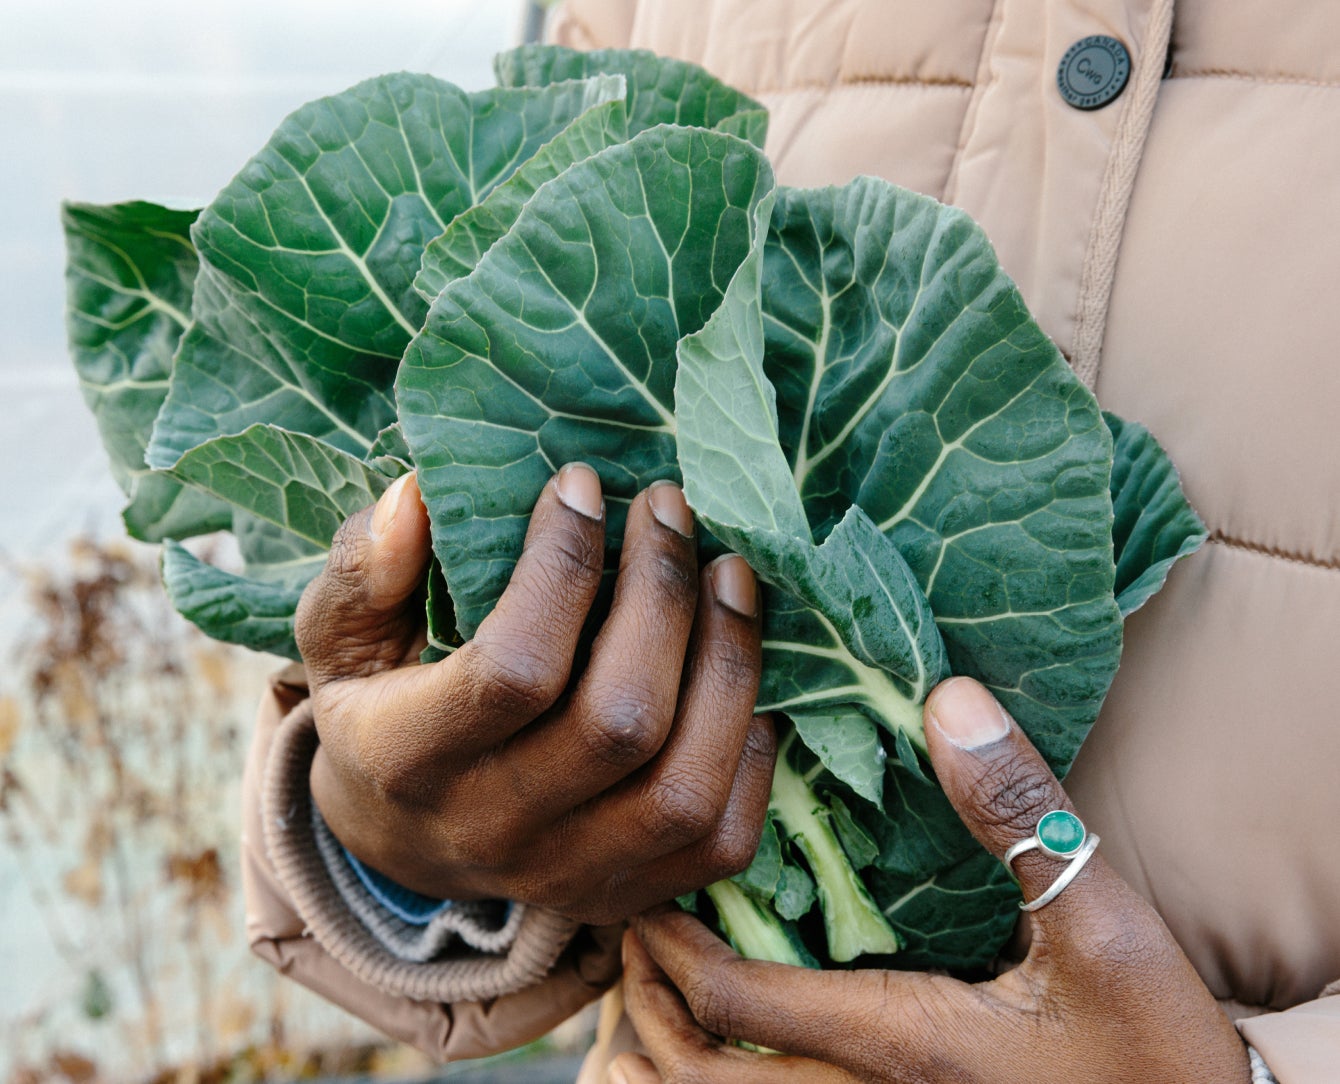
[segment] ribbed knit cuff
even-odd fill
[[[327,873],[346,906],[353,912],[384,949],[400,960],[422,963],[438,958],[458,939],[477,951],[496,955],[506,953],[513,943],[526,909],[504,901],[467,901],[441,904],[435,912],[421,921],[410,921],[393,910],[371,890],[313,804],[311,812],[313,837]]]
[[[533,906],[514,906],[515,936],[506,955],[482,955],[464,952],[424,963],[400,959],[383,946],[345,902],[328,871],[313,830],[309,772],[318,742],[309,702],[295,709],[276,732],[264,773],[261,800],[265,846],[278,880],[312,935],[334,959],[360,979],[384,991],[418,1000],[447,1003],[490,1000],[534,985],[547,974],[578,928],[577,922]]]
[[[1259,1053],[1252,1047],[1248,1045],[1248,1050],[1252,1075],[1251,1080],[1252,1084],[1279,1084],[1277,1079],[1268,1067]]]

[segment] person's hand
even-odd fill
[[[622,1054],[610,1069],[613,1084],[844,1082],[861,1081],[1104,1084],[1246,1083],[1250,1077],[1245,1047],[1157,915],[1102,859],[1101,848],[1059,896],[1032,914],[1032,942],[1024,963],[990,982],[972,986],[945,976],[877,970],[820,972],[742,959],[688,914],[668,912],[639,917],[624,938],[626,1007],[650,1056]],[[997,857],[1032,832],[1043,813],[1071,805],[1036,750],[981,685],[959,677],[939,686],[926,703],[925,719],[930,756],[940,781],[974,836]],[[1033,850],[1013,863],[1027,900],[1045,892],[1066,865]],[[759,1054],[726,1044],[743,1040],[780,1054]]]
[[[743,558],[723,557],[698,573],[692,516],[677,485],[657,482],[630,506],[613,604],[580,675],[571,671],[581,631],[601,579],[604,549],[604,504],[597,475],[574,463],[547,484],[535,507],[522,556],[495,610],[457,652],[434,665],[415,665],[423,620],[421,584],[429,553],[428,518],[412,475],[393,485],[374,507],[348,519],[336,538],[325,570],[309,587],[298,611],[296,635],[309,677],[320,744],[309,778],[315,803],[337,838],[359,859],[406,887],[439,899],[505,898],[543,906],[600,925],[737,872],[751,860],[766,813],[776,743],[770,719],[753,716],[761,659],[756,581]]]

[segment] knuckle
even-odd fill
[[[566,671],[554,666],[547,660],[519,646],[505,652],[495,643],[477,638],[464,645],[457,653],[466,679],[464,687],[471,689],[474,698],[490,707],[491,711],[524,718],[533,718],[549,708],[562,693],[567,677]]]
[[[323,657],[340,651],[345,644],[335,631],[343,628],[342,615],[361,608],[365,596],[364,559],[367,542],[366,513],[359,513],[344,521],[335,536],[323,569],[304,590],[295,614],[294,632],[299,650],[304,659]]]
[[[722,811],[714,796],[699,780],[690,781],[688,773],[677,773],[653,781],[649,800],[653,811],[650,820],[659,829],[658,834],[662,842],[678,848],[710,836],[717,827]]]
[[[661,746],[665,730],[663,714],[650,698],[622,688],[600,698],[583,713],[583,739],[590,754],[604,763],[616,768],[634,767],[643,764],[654,756]]]
[[[757,849],[757,843],[744,833],[733,827],[722,828],[713,838],[704,856],[704,863],[714,880],[728,879],[741,872],[749,866]]]
[[[688,1005],[696,1020],[708,1031],[720,1037],[729,1039],[736,1036],[740,1017],[735,1005],[743,995],[730,974],[733,964],[704,967],[690,979],[686,979],[681,990]]]
[[[708,681],[733,695],[737,695],[748,718],[752,718],[753,708],[761,675],[761,653],[755,645],[746,645],[733,638],[717,638],[707,644],[703,663]]]
[[[595,532],[583,530],[570,523],[555,524],[543,534],[542,542],[532,548],[531,553],[539,559],[541,568],[546,572],[546,584],[556,591],[569,591],[573,583],[586,584],[603,572],[604,564],[603,539]]]
[[[1108,976],[1137,976],[1167,974],[1174,965],[1170,960],[1178,953],[1168,939],[1154,935],[1140,911],[1105,909],[1084,921],[1083,935],[1075,939],[1078,957]]]
[[[433,805],[436,788],[433,782],[433,772],[424,770],[425,766],[418,757],[410,757],[380,748],[364,750],[361,759],[361,769],[372,786],[385,803],[394,808],[414,811],[428,809]]]
[[[1013,752],[990,763],[977,784],[982,801],[981,817],[986,826],[1004,829],[1021,836],[1031,833],[1041,815],[1057,805],[1057,788],[1053,777],[1037,759]]]
[[[686,613],[691,613],[696,603],[698,584],[696,570],[691,560],[685,555],[657,547],[648,552],[644,551],[630,564],[630,571],[656,595],[658,606],[670,605]]]

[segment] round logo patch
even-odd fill
[[[1061,95],[1069,105],[1082,110],[1100,109],[1116,98],[1126,86],[1130,72],[1130,56],[1125,46],[1118,39],[1103,35],[1095,35],[1080,40],[1068,49],[1058,67],[1057,80]]]

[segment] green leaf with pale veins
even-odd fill
[[[817,756],[823,767],[877,808],[882,803],[885,763],[888,756],[880,742],[876,725],[866,716],[854,711],[842,713],[806,713],[791,711],[789,716],[802,741]]]
[[[774,907],[780,916],[789,921],[796,921],[810,911],[817,899],[817,890],[814,880],[806,870],[794,862],[784,862],[781,867],[777,885],[773,898]]]
[[[583,79],[606,73],[624,76],[628,86],[627,113],[630,137],[661,123],[715,129],[742,138],[762,149],[767,129],[767,111],[760,103],[724,83],[697,65],[656,55],[650,51],[613,49],[582,51],[556,46],[531,44],[498,55],[493,64],[499,84],[506,87],[545,86],[562,80]]]
[[[230,516],[227,507],[164,473],[149,470],[143,459],[155,418],[167,394],[172,355],[187,326],[198,261],[188,233],[199,211],[173,210],[143,201],[104,206],[66,202],[61,213],[67,248],[67,321],[70,346],[84,399],[93,413],[117,483],[129,499],[122,516],[131,537],[156,542],[166,536],[187,537],[227,527]]]
[[[1164,450],[1145,427],[1105,411],[1104,418],[1114,437],[1114,460],[1111,483],[1114,518],[1113,538],[1116,564],[1116,595],[1123,617],[1139,608],[1162,587],[1172,566],[1179,559],[1198,550],[1209,534],[1180,487],[1177,471]]]
[[[1096,715],[1118,663],[1122,620],[1113,598],[1112,515],[1108,486],[1111,440],[1095,402],[1030,316],[979,227],[960,211],[877,180],[862,178],[842,188],[779,191],[764,264],[763,300],[766,370],[776,387],[780,441],[810,522],[820,537],[840,521],[854,501],[896,545],[929,599],[954,672],[973,675],[990,686],[1059,772],[1067,768]]]
[[[374,503],[392,479],[356,457],[305,435],[258,423],[236,436],[215,438],[188,452],[172,470],[203,490],[223,497],[234,507],[233,525],[246,565],[246,575],[240,577],[212,568],[184,551],[164,560],[164,573],[170,596],[186,616],[216,638],[296,658],[292,627],[297,601],[307,583],[321,570],[335,534],[345,519]],[[266,589],[274,591],[274,599],[262,608],[263,620],[239,621],[238,611],[259,605]],[[227,601],[227,591],[236,590],[237,598]]]
[[[897,933],[901,944],[898,955],[888,962],[900,968],[923,969],[931,968],[972,969],[986,965],[1010,936],[1019,917],[1019,890],[1007,870],[994,856],[979,850],[968,858],[929,875],[912,878],[900,877],[875,870],[867,871],[866,878],[882,907],[886,918]]]
[[[280,655],[296,661],[300,660],[293,637],[293,618],[303,588],[250,579],[226,572],[199,559],[175,541],[168,540],[163,546],[162,563],[163,579],[170,599],[177,610],[208,635],[218,640]]]
[[[775,824],[770,816],[765,820],[757,851],[750,865],[731,879],[746,891],[763,901],[772,899],[778,888],[778,884],[782,871],[782,860],[779,839]]]
[[[806,513],[778,438],[775,392],[764,372],[760,279],[764,231],[760,230],[757,245],[740,265],[719,307],[703,328],[681,340],[675,393],[679,460],[689,505],[717,538],[747,558],[758,574],[810,608],[808,614],[769,596],[764,629],[765,648],[772,654],[760,686],[760,700],[766,707],[796,709],[801,705],[788,692],[798,685],[806,706],[858,705],[891,731],[903,729],[922,742],[919,702],[946,673],[943,647],[925,598],[900,553],[859,507],[853,504],[820,546],[814,543]],[[795,638],[796,616],[803,623],[822,626],[831,636]],[[783,652],[791,655],[790,664],[773,662]]]
[[[591,86],[577,81],[521,91],[502,89],[469,94],[432,77],[398,73],[369,80],[341,94],[307,104],[286,119],[264,147],[199,217],[191,233],[202,262],[192,312],[194,324],[181,343],[168,395],[149,446],[148,459],[156,467],[169,467],[189,449],[214,437],[236,434],[255,422],[277,422],[355,454],[366,455],[381,430],[396,419],[392,387],[399,358],[426,316],[426,305],[411,286],[425,247],[455,216],[481,200],[536,150],[590,107]]]
[[[201,488],[319,548],[327,549],[344,519],[377,501],[392,479],[351,455],[321,441],[271,425],[255,424],[236,436],[213,438],[186,453],[172,470]]]
[[[603,76],[592,81],[597,102],[522,164],[507,181],[494,188],[481,202],[454,218],[443,234],[428,244],[413,288],[429,303],[448,283],[469,273],[492,244],[505,234],[537,189],[573,164],[628,138],[624,80],[618,76]],[[608,93],[608,100],[597,99],[601,92]]]
[[[695,129],[660,127],[579,162],[536,192],[506,236],[492,246],[469,275],[448,285],[433,303],[424,331],[408,348],[397,383],[400,419],[434,528],[434,545],[450,585],[460,631],[468,638],[496,601],[519,554],[530,511],[547,479],[569,460],[583,459],[600,473],[605,493],[608,549],[617,554],[628,503],[650,481],[675,476],[673,392],[676,342],[705,323],[754,240],[755,211],[772,187],[771,171],[757,149],[736,138]]]

